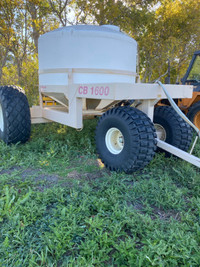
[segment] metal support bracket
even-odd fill
[[[162,149],[188,162],[200,168],[200,158],[194,156],[186,152],[171,145],[165,142],[160,140],[161,139],[157,139],[157,146]]]

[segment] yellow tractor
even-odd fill
[[[196,126],[200,129],[200,50],[195,52],[194,53],[194,54],[184,77],[180,80],[183,85],[193,85],[193,94],[192,98],[188,98],[176,99],[176,101],[179,107],[195,125]],[[161,100],[161,105],[169,105],[168,100]]]

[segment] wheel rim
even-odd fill
[[[159,124],[154,124],[154,126],[156,130],[157,138],[160,140],[165,141],[167,136],[166,137],[166,132],[163,126]]]
[[[194,117],[194,122],[195,126],[197,126],[200,130],[200,111],[198,111]]]
[[[124,139],[123,135],[119,129],[113,127],[108,130],[105,137],[106,146],[109,151],[113,154],[120,154],[124,147]]]
[[[3,111],[1,103],[0,105],[0,129],[3,133],[4,128],[4,124],[3,115]]]

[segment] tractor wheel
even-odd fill
[[[192,129],[176,112],[172,107],[168,106],[160,106],[155,108],[154,113],[154,125],[156,129],[157,137],[161,140],[174,146],[184,151],[188,150],[192,141]],[[164,151],[166,155],[167,156],[172,155],[168,152]],[[162,151],[164,150],[159,149],[158,150]]]
[[[200,101],[197,102],[190,107],[188,112],[187,116],[195,125],[197,127],[200,129]]]
[[[128,107],[118,107],[109,110],[100,117],[96,130],[96,145],[98,154],[100,158],[107,168],[113,171],[123,171],[127,173],[130,173],[142,168],[148,164],[152,159],[155,153],[156,147],[156,135],[154,126],[150,119],[142,112],[134,108]]]
[[[0,88],[0,137],[4,142],[8,144],[20,142],[24,143],[29,139],[31,126],[30,113],[28,102],[23,90],[21,88],[14,86],[4,86]]]

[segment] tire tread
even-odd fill
[[[154,156],[156,149],[156,135],[154,126],[150,119],[141,111],[135,108],[124,106],[126,107],[121,107],[113,108],[104,113],[100,118],[96,130],[96,142],[97,152],[102,161],[107,168],[112,171],[123,171],[127,173],[133,172],[144,167],[151,161]],[[131,133],[131,152],[129,158],[127,162],[123,162],[120,166],[114,166],[114,164],[108,164],[106,158],[102,157],[101,148],[97,142],[98,136],[98,132],[104,120],[110,117],[108,116],[117,117],[124,121],[128,127]]]
[[[23,90],[19,87],[15,86],[3,86],[1,87],[0,88],[0,100],[5,111],[5,118],[4,118],[6,122],[6,134],[2,134],[3,138],[2,138],[4,142],[8,144],[20,142],[23,143],[27,141],[29,139],[30,135],[31,126],[30,111],[27,99],[25,95]]]
[[[159,106],[155,108],[154,113],[154,122],[157,123],[157,118],[160,118],[167,121],[171,126],[172,128],[171,133],[173,136],[169,138],[172,139],[169,143],[174,146],[184,151],[188,150],[192,141],[192,129],[177,113],[171,106]],[[168,154],[169,153],[165,154],[168,155]]]

